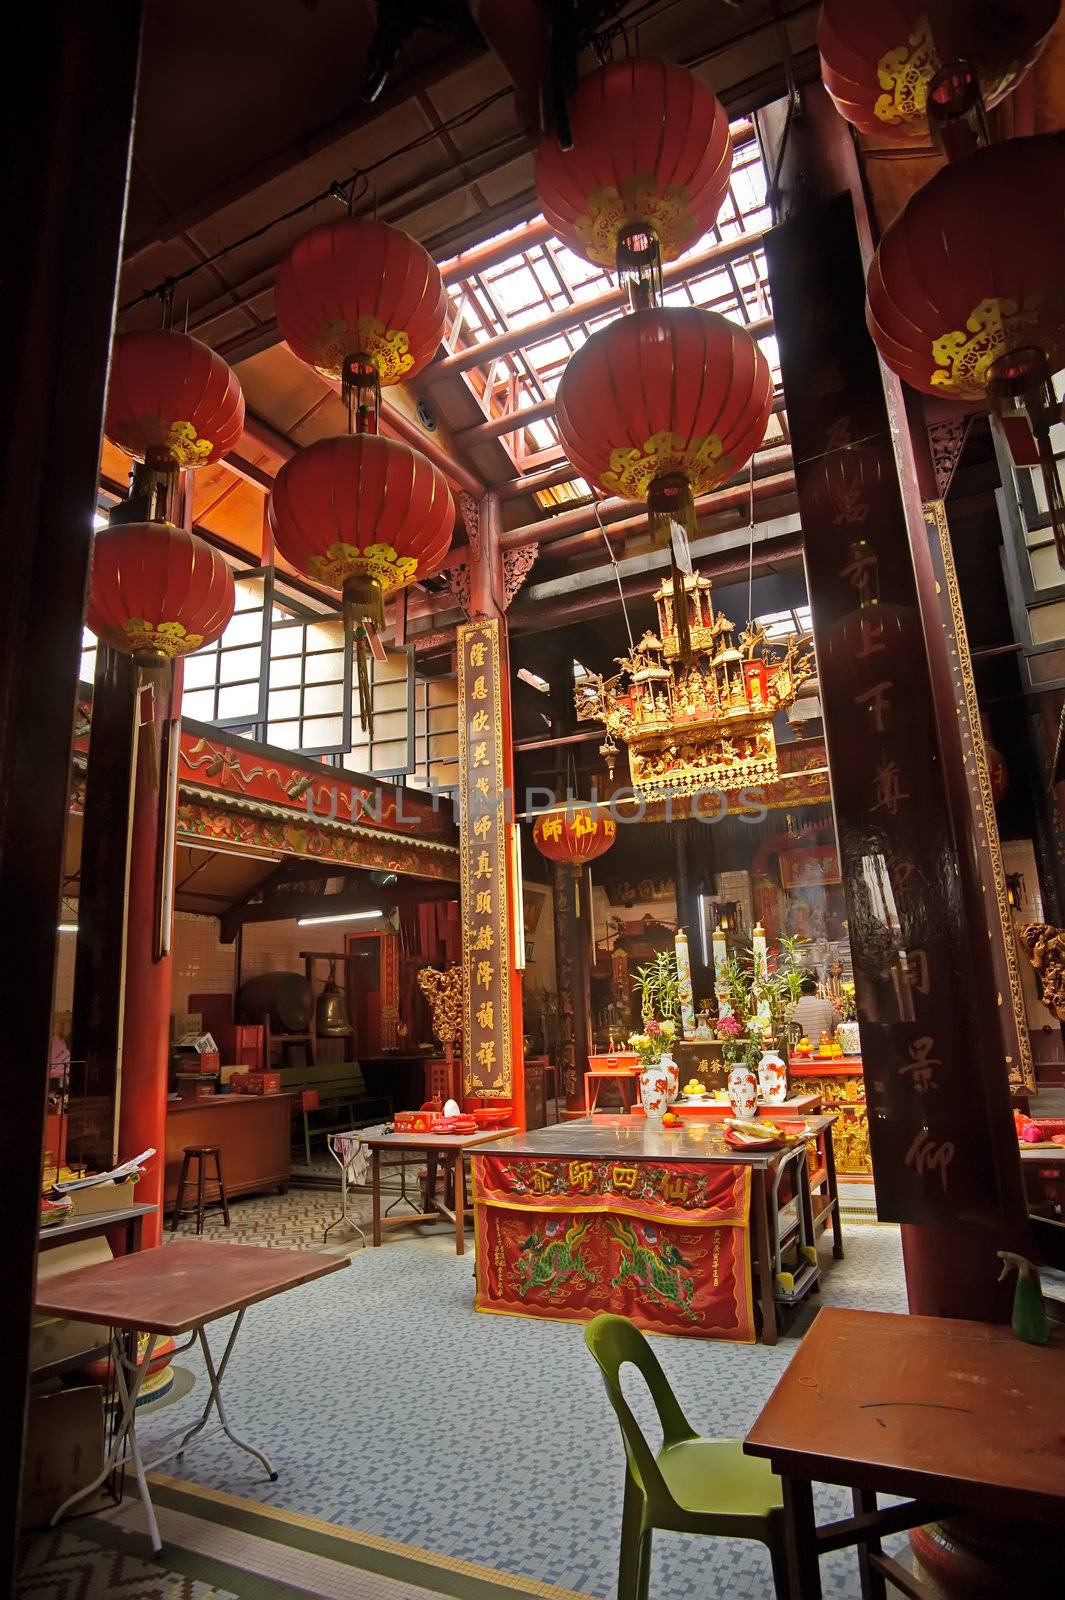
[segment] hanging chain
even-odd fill
[[[634,638],[628,612],[617,559],[605,530],[601,516],[599,502],[595,500],[593,507],[597,523],[613,568],[631,651],[634,647]]]
[[[754,625],[753,616],[753,563],[755,528],[754,497],[754,459],[752,454],[749,471],[749,552],[748,575],[748,627],[753,632]]]

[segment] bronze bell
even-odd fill
[[[318,998],[316,1006],[316,1031],[319,1036],[337,1036],[351,1034],[351,1025],[344,994],[335,981],[336,963],[331,962],[329,976]]]

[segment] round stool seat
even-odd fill
[[[171,1223],[171,1232],[175,1231],[185,1210],[195,1210],[197,1220],[196,1233],[203,1233],[205,1211],[209,1205],[221,1207],[225,1227],[230,1227],[228,1199],[223,1175],[220,1145],[198,1144],[183,1147],[183,1155]],[[185,1199],[186,1184],[190,1181],[190,1168],[194,1162],[196,1167],[195,1186],[195,1205],[186,1208]],[[217,1188],[217,1196],[209,1200],[206,1193],[208,1182]],[[208,1169],[213,1162],[213,1175]]]

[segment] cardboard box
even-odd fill
[[[92,1350],[108,1342],[109,1330],[104,1326],[59,1318],[39,1316],[35,1318],[31,1334],[30,1351],[30,1367],[35,1370]],[[55,1246],[41,1251],[39,1255],[37,1280],[39,1284],[64,1273],[112,1259],[112,1253],[105,1238],[92,1238]]]
[[[435,1115],[433,1111],[396,1111],[394,1119],[394,1128],[396,1133],[425,1133],[429,1131]]]
[[[104,1459],[104,1429],[103,1390],[98,1384],[82,1387],[61,1389],[53,1393],[31,1395],[28,1408],[20,1525],[23,1529],[43,1526],[69,1496],[88,1485],[101,1471]]]
[[[182,1013],[174,1012],[171,1018],[171,1039],[177,1041],[191,1035],[195,1036],[203,1033],[203,1018],[202,1013]]]
[[[72,1206],[71,1217],[81,1217],[125,1209],[136,1203],[136,1183],[130,1179],[117,1182],[113,1181],[70,1191]]]

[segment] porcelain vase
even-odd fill
[[[641,1104],[648,1119],[661,1119],[670,1104],[669,1095],[670,1082],[667,1074],[658,1063],[645,1067],[640,1074],[639,1081]]]
[[[731,1069],[728,1079],[728,1094],[733,1113],[738,1118],[746,1120],[753,1118],[756,1114],[758,1102],[758,1083],[754,1073],[749,1067],[741,1063]]]
[[[788,1093],[786,1065],[781,1056],[774,1051],[768,1050],[763,1053],[758,1066],[758,1086],[761,1100],[778,1106],[786,1101]]]
[[[669,1052],[660,1055],[659,1066],[660,1072],[667,1077],[669,1083],[668,1100],[669,1105],[673,1105],[678,1098],[680,1085],[679,1078],[679,1068]]]

